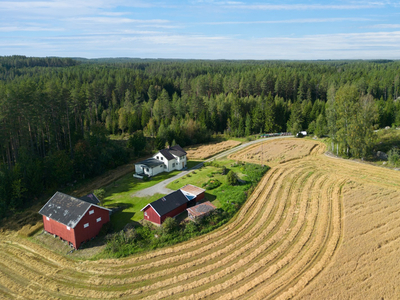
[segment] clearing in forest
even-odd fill
[[[275,166],[263,177],[258,186],[237,214],[229,223],[210,233],[174,246],[132,256],[125,259],[107,259],[96,261],[75,261],[43,248],[27,239],[19,237],[10,230],[0,233],[0,298],[47,299],[116,299],[290,299],[396,299],[400,293],[399,286],[398,259],[400,255],[400,172],[339,159],[329,158],[322,154],[323,145],[309,140],[292,140],[297,149],[307,148],[309,155],[298,153],[297,158],[285,163],[276,162]],[[310,142],[318,145],[311,152]],[[281,140],[272,142],[278,144],[277,148],[281,147]]]
[[[204,145],[196,145],[185,148],[185,150],[187,154],[188,159],[195,160],[199,159],[203,160],[222,152],[226,150],[228,150],[241,144],[241,142],[232,140],[227,140],[229,141],[224,141],[219,143]]]

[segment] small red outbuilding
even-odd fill
[[[44,230],[70,243],[77,249],[84,242],[89,240],[94,237],[99,233],[102,226],[110,220],[110,210],[92,203],[70,196],[60,192],[56,192],[53,196],[42,208],[39,212],[43,217]]]
[[[196,202],[204,198],[205,190],[200,188],[193,185],[188,184],[182,188],[146,205],[142,210],[144,215],[144,219],[159,225],[161,225],[167,217],[174,217],[183,212],[189,207],[196,205]]]

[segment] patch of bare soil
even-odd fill
[[[187,154],[188,159],[193,160],[194,160],[198,159],[203,160],[222,152],[230,149],[241,144],[241,142],[232,140],[227,140],[229,141],[226,141],[214,144],[200,145],[196,145],[185,148],[185,150]]]

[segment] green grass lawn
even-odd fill
[[[162,173],[155,176],[148,181],[144,181],[133,177],[132,174],[128,174],[111,184],[105,187],[103,187],[106,193],[103,202],[104,206],[109,208],[112,207],[118,207],[122,206],[125,207],[122,211],[118,211],[111,216],[111,220],[114,230],[121,230],[127,223],[140,221],[143,217],[141,210],[144,206],[153,201],[165,195],[158,194],[150,197],[134,197],[133,194],[138,191],[152,186],[181,172],[179,171],[174,171],[169,173]]]
[[[235,198],[231,198],[233,190],[238,197],[249,188],[248,178],[243,172],[242,166],[236,165],[234,160],[223,160],[215,162],[217,164],[205,166],[198,170],[196,170],[185,176],[167,185],[168,188],[176,190],[187,184],[192,184],[201,187],[205,183],[211,179],[218,179],[222,184],[218,187],[214,189],[206,191],[206,199],[213,203],[218,209],[230,202],[235,202]],[[238,175],[241,180],[246,181],[242,185],[233,187],[228,184],[226,175],[221,174],[222,168],[224,165],[227,169],[227,171],[232,170]],[[228,197],[224,195],[229,195]]]
[[[177,190],[187,184],[192,184],[200,187],[210,179],[218,179],[222,184],[217,188],[206,191],[206,199],[212,202],[216,207],[221,208],[235,204],[235,200],[242,203],[245,191],[249,189],[250,183],[247,176],[244,171],[242,166],[236,165],[234,160],[224,160],[215,162],[211,165],[205,166],[186,175],[171,183],[167,187],[173,190]],[[140,210],[148,204],[166,195],[157,194],[150,197],[133,197],[134,193],[138,191],[152,186],[181,172],[175,171],[170,173],[162,173],[156,176],[152,177],[150,181],[145,181],[133,177],[132,174],[128,174],[108,186],[104,187],[105,193],[105,197],[103,203],[105,207],[124,207],[122,210],[115,213],[111,216],[111,222],[114,230],[118,231],[124,228],[127,223],[138,222],[143,219],[143,215]],[[237,187],[230,186],[227,182],[227,176],[221,174],[223,165],[227,168],[227,171],[232,170],[238,174],[239,178],[245,182]],[[189,168],[201,162],[202,161],[188,161]]]

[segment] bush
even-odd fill
[[[174,232],[176,230],[178,226],[177,221],[173,218],[167,217],[162,225],[162,230],[163,232],[168,234]]]
[[[100,200],[100,203],[102,203],[104,199],[105,195],[105,190],[101,188],[102,189],[96,189],[94,192],[95,196]]]
[[[400,157],[399,150],[395,148],[392,148],[388,153],[388,160],[391,166],[398,167],[396,166],[400,165]]]
[[[239,182],[237,174],[231,170],[231,171],[228,172],[227,176],[228,184],[233,185],[238,185]]]
[[[210,179],[210,180],[203,184],[202,187],[206,189],[206,190],[210,190],[214,189],[218,187],[222,184],[219,180],[215,179]]]

